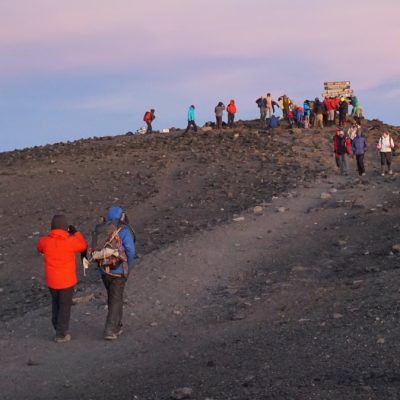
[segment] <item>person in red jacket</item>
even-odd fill
[[[146,133],[152,133],[152,122],[155,118],[155,110],[153,109],[150,110],[145,113],[143,119],[145,123],[146,121],[147,126],[147,130]]]
[[[233,128],[235,114],[237,111],[236,107],[235,102],[232,98],[230,101],[230,102],[227,107],[228,117],[228,126],[229,128]]]
[[[52,297],[52,323],[56,333],[54,340],[59,343],[69,341],[72,337],[68,332],[73,293],[74,287],[77,282],[76,265],[76,254],[84,252],[87,248],[87,244],[82,234],[75,229],[72,225],[68,226],[67,220],[64,215],[55,215],[52,219],[50,233],[46,236],[40,238],[37,244],[37,250],[44,255],[45,280]]]
[[[333,138],[333,150],[337,167],[340,169],[340,175],[348,175],[347,164],[346,159],[346,155],[353,155],[352,150],[351,141],[349,137],[345,137],[343,129],[337,128],[336,132]]]

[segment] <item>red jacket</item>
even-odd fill
[[[227,107],[227,112],[229,113],[233,113],[234,115],[237,111],[234,100],[230,100],[230,102]]]
[[[80,253],[87,249],[87,244],[83,236],[79,231],[72,235],[62,229],[55,229],[50,231],[49,235],[40,238],[37,244],[37,250],[44,255],[45,273],[46,282],[48,287],[54,289],[63,289],[71,287],[77,283],[76,266],[76,253]]]
[[[333,136],[333,150],[336,156],[345,154],[352,155],[352,146],[351,141],[349,137],[341,136],[337,133]]]
[[[326,98],[324,101],[325,106],[327,111],[332,110],[336,110],[336,103],[334,99]]]

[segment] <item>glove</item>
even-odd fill
[[[76,233],[77,231],[77,230],[73,225],[69,225],[67,231],[68,229],[68,232],[72,235]]]

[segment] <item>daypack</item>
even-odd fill
[[[151,122],[152,119],[151,112],[147,111],[144,115],[143,120],[146,122]]]
[[[266,106],[266,100],[265,98],[261,98],[261,97],[257,99],[256,102],[259,108],[265,108]]]
[[[95,228],[92,237],[91,256],[91,261],[95,261],[104,272],[110,275],[117,276],[121,276],[112,272],[115,269],[122,263],[123,267],[123,276],[128,276],[128,266],[126,254],[122,245],[122,241],[120,235],[120,231],[126,226],[122,223],[113,221],[109,221],[98,224]]]

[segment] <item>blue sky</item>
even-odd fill
[[[331,5],[315,0],[309,2],[250,0],[191,1],[179,0],[161,1],[153,0],[151,10],[145,1],[113,0],[73,0],[56,4],[52,0],[15,1],[3,0],[0,5],[0,137],[0,151],[93,136],[120,134],[143,126],[142,117],[147,108],[156,108],[155,129],[169,127],[185,127],[186,111],[189,104],[196,104],[198,123],[213,119],[213,109],[217,102],[234,98],[238,106],[238,118],[256,118],[258,113],[254,100],[269,91],[276,97],[286,92],[298,102],[321,95],[323,82],[329,80],[350,80],[367,116],[400,126],[400,117],[397,111],[400,101],[400,54],[397,50],[400,33],[400,3],[393,0],[374,1],[366,0],[337,0]]]

